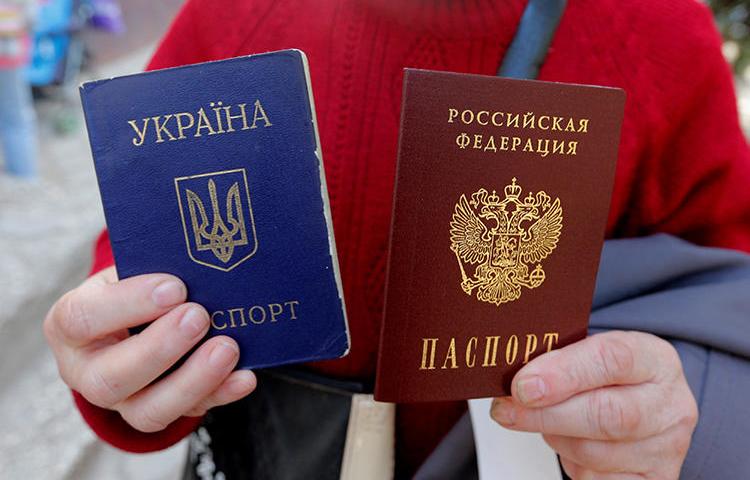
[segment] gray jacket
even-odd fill
[[[668,235],[657,235],[649,237],[606,241],[603,249],[591,316],[590,331],[594,333],[609,330],[638,330],[655,334],[670,341],[680,355],[688,382],[699,406],[700,416],[680,479],[733,479],[750,478],[750,255],[724,249],[700,247]],[[454,428],[418,472],[417,478],[467,478],[475,475],[476,470],[470,421],[467,414]]]

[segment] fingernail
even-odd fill
[[[546,386],[543,380],[538,376],[532,376],[520,380],[517,385],[517,392],[519,399],[522,403],[527,404],[537,401],[543,398],[546,393]]]
[[[192,307],[185,312],[179,323],[178,327],[184,334],[190,338],[193,338],[203,333],[208,325],[208,319],[204,311],[200,308],[196,307]]]
[[[175,305],[182,302],[185,298],[186,294],[184,286],[182,283],[174,280],[166,280],[157,285],[152,292],[152,301],[159,307],[163,308]]]
[[[222,368],[233,362],[239,351],[237,347],[229,342],[221,342],[215,346],[209,356],[208,362],[211,367],[216,368]]]
[[[502,399],[497,399],[492,408],[492,417],[501,424],[509,426],[515,424],[517,416],[515,408],[510,400]]]

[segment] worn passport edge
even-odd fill
[[[303,68],[305,76],[311,118],[315,139],[316,148],[314,153],[318,161],[318,168],[320,179],[321,196],[323,201],[324,213],[328,234],[329,252],[331,256],[331,262],[334,272],[334,276],[341,304],[346,334],[346,348],[339,358],[347,356],[351,348],[351,337],[341,278],[334,232],[332,215],[331,211],[322,151],[317,121],[317,117],[307,56],[302,50],[296,49],[290,50],[298,53],[303,64]]]
[[[610,170],[609,175],[610,181],[608,213],[612,208],[611,204],[615,185],[617,168],[619,161],[619,147],[622,141],[622,127],[624,120],[624,110],[627,99],[627,93],[623,88],[599,85],[530,79],[520,79],[487,75],[414,68],[404,68],[401,109],[399,124],[399,133],[396,164],[395,168],[393,196],[387,260],[385,274],[383,311],[377,356],[375,384],[373,393],[375,401],[384,402],[398,402],[401,395],[403,377],[399,375],[399,382],[394,395],[383,395],[381,384],[381,362],[386,326],[386,307],[388,300],[388,288],[390,281],[391,257],[393,234],[393,223],[395,219],[397,194],[399,179],[398,173],[401,160],[403,125],[407,99],[406,94],[408,77],[413,73],[423,73],[425,72],[478,77],[501,78],[506,81],[539,83],[594,88],[613,91],[617,92],[623,109],[623,113],[620,117],[614,156],[614,161],[610,162]],[[406,403],[425,403],[423,402],[474,400],[488,397],[486,395],[476,395],[468,397],[464,396],[443,398],[412,400]],[[600,268],[601,254],[606,238],[606,220],[601,233],[601,244],[594,271],[595,279]],[[596,280],[591,284],[589,311],[593,303],[593,299]],[[588,335],[585,331],[581,339]],[[587,324],[591,321],[589,317]]]
[[[86,127],[88,132],[91,127],[87,113],[89,109],[86,92],[100,85],[115,80],[124,78],[155,74],[162,72],[183,69],[192,69],[215,63],[282,53],[293,53],[300,59],[305,77],[305,84],[311,123],[313,128],[315,145],[314,154],[318,161],[318,169],[324,217],[328,234],[329,253],[340,303],[346,336],[346,349],[336,358],[343,358],[349,354],[351,347],[351,337],[339,265],[326,179],[311,80],[307,55],[300,49],[292,48],[245,55],[165,68],[135,72],[127,74],[103,78],[80,83],[78,88]],[[315,355],[313,356],[290,360],[283,364],[290,364],[324,360],[331,357]],[[104,207],[100,178],[98,172],[96,176],[100,199],[106,226],[108,213]],[[92,162],[96,168],[96,161],[94,157],[98,154],[89,136],[88,141],[92,156]],[[116,254],[113,249],[113,255],[115,259],[115,270],[118,280],[121,276],[117,272],[117,261]],[[251,368],[264,368],[270,365],[259,365]]]

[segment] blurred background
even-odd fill
[[[0,479],[118,479],[166,480],[179,478],[186,451],[184,442],[164,452],[145,455],[127,455],[101,443],[86,427],[73,406],[67,387],[59,380],[53,359],[40,332],[44,315],[55,299],[84,279],[89,266],[92,241],[104,223],[77,90],[81,81],[141,71],[183,0],[7,0],[0,0],[0,133],[4,149],[0,150]],[[745,130],[750,132],[750,1],[709,0],[724,41],[724,54],[736,73],[738,101]],[[30,84],[34,95],[9,95],[18,88],[26,92]],[[20,127],[2,132],[12,118]]]
[[[18,87],[7,78],[10,71],[22,70],[22,78],[33,86],[33,97],[29,98],[32,126],[8,134],[14,141],[35,143],[36,149],[17,145],[0,151],[0,480],[119,479],[167,480],[179,478],[186,451],[184,443],[162,453],[129,456],[98,441],[82,421],[72,402],[68,389],[60,380],[40,329],[46,311],[55,299],[84,279],[90,265],[91,243],[104,221],[78,94],[79,82],[141,71],[183,0],[44,0],[33,3],[27,0],[0,0],[0,38],[18,30],[11,8],[22,4],[24,16],[32,19],[27,59],[21,66],[2,60],[24,50],[0,46],[0,128],[7,114],[1,110],[23,108],[4,99],[4,94]]]

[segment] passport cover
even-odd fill
[[[584,338],[586,332],[613,184],[625,95],[619,89],[407,69],[405,73],[398,160],[384,316],[378,360],[375,395],[377,400],[395,402],[452,400],[509,395],[511,378],[525,363],[545,352]]]
[[[187,284],[189,300],[203,305],[212,317],[209,335],[229,335],[240,344],[239,368],[255,368],[340,357],[348,352],[349,339],[307,62],[301,50],[285,50],[83,83],[81,95],[102,201],[119,278],[162,271],[178,276]]]

